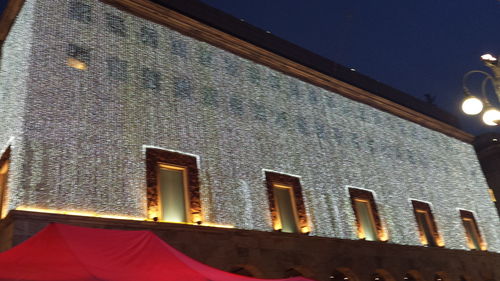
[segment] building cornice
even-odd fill
[[[361,88],[350,84],[323,73],[315,69],[270,51],[199,21],[174,10],[148,0],[98,0],[100,1],[137,16],[173,29],[185,35],[205,42],[250,60],[330,91],[389,113],[468,143],[473,143],[474,136],[461,130],[456,127]],[[10,0],[9,4],[0,21],[0,45],[5,39],[12,24],[24,0]]]

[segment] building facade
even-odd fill
[[[486,280],[500,277],[499,270],[493,267],[500,251],[500,223],[473,146],[465,141],[469,137],[461,131],[431,117],[412,117],[374,105],[378,98],[362,98],[348,93],[341,84],[329,86],[317,81],[321,78],[291,73],[272,57],[266,58],[230,42],[236,37],[222,32],[220,40],[210,34],[214,29],[161,4],[145,1],[49,0],[10,1],[20,8],[3,43],[0,74],[0,150],[2,154],[2,218],[13,210],[49,213],[65,213],[118,219],[153,221],[143,227],[170,222],[232,227],[252,236],[293,237],[302,241],[332,241],[354,248],[359,241],[375,249],[366,258],[376,262],[377,252],[395,248],[432,250],[433,256],[450,251],[467,260],[470,249],[478,250],[483,266],[463,267],[462,277],[468,274]],[[425,270],[425,264],[409,265],[407,270]],[[15,219],[4,219],[4,230]],[[294,246],[314,244],[319,242],[300,242]],[[281,277],[263,272],[260,277]],[[403,112],[415,112],[403,106]]]
[[[498,173],[498,168],[500,165],[500,135],[493,133],[488,133],[479,136],[475,139],[474,144],[479,159],[485,176],[489,185],[491,192],[492,199],[493,199],[497,208],[498,213],[500,214],[500,203],[497,198],[500,198],[500,177]]]

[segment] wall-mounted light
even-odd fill
[[[67,65],[73,68],[80,70],[87,70],[87,68],[88,68],[86,63],[77,59],[70,57],[67,61]]]
[[[309,234],[310,232],[311,231],[309,226],[305,226],[301,227],[301,232],[304,234]]]

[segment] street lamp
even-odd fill
[[[462,111],[468,115],[476,115],[483,112],[482,118],[485,125],[494,126],[500,125],[500,110],[490,103],[486,92],[486,88],[489,82],[492,85],[496,95],[497,101],[500,102],[500,66],[498,62],[498,59],[490,54],[481,55],[481,59],[487,67],[491,68],[493,75],[485,71],[475,70],[467,72],[463,78],[463,87],[465,98],[462,104]],[[481,84],[481,97],[474,96],[466,85],[467,79],[474,74],[479,74],[484,77]]]

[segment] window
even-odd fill
[[[142,73],[143,87],[147,89],[156,90],[160,90],[161,76],[160,72],[147,68],[143,68]]]
[[[378,273],[374,273],[371,277],[371,280],[376,281],[386,281],[386,280],[382,275]]]
[[[192,87],[190,79],[187,77],[175,77],[174,80],[174,93],[175,97],[185,99],[191,99],[193,91],[193,87]]]
[[[151,47],[156,48],[158,47],[158,34],[156,30],[155,29],[143,26],[141,29],[140,34],[140,39],[142,43],[146,45]]]
[[[79,21],[85,23],[90,23],[91,21],[91,8],[90,6],[86,4],[81,2],[81,1],[74,0],[69,3],[69,17],[70,19]]]
[[[292,176],[271,172],[267,172],[265,173],[272,220],[273,220],[273,228],[279,231],[291,233],[309,233],[309,229],[305,209],[300,182],[298,178]]]
[[[105,15],[107,26],[108,31],[109,31],[119,36],[124,37],[126,36],[127,30],[124,19],[116,15],[108,13],[105,14]]]
[[[127,73],[128,65],[127,61],[122,60],[117,57],[112,57],[106,60],[107,64],[108,74],[112,79],[123,81],[127,81]]]
[[[352,206],[356,217],[358,236],[361,239],[370,240],[368,241],[386,240],[385,234],[382,228],[379,216],[376,207],[375,201],[372,192],[355,188],[349,188],[349,194],[350,192]]]
[[[187,42],[179,39],[174,39],[172,42],[172,53],[180,57],[185,58],[187,57]]]
[[[461,217],[465,231],[468,247],[473,250],[486,250],[486,244],[483,240],[478,227],[476,221],[472,212],[464,210],[460,210]]]
[[[68,66],[81,70],[86,70],[90,61],[90,50],[73,44],[69,44],[67,50],[68,59],[67,62]]]
[[[172,222],[192,222],[201,223],[201,209],[199,191],[199,186],[197,162],[196,157],[175,152],[151,148],[146,151],[148,210],[149,218]]]
[[[9,162],[10,154],[10,148],[8,148],[5,153],[4,153],[0,159],[0,219],[5,217],[6,213],[4,209],[7,207],[6,204],[6,198],[8,178],[9,168],[10,160]]]
[[[176,222],[187,222],[186,205],[187,205],[186,190],[186,168],[184,167],[173,166],[168,164],[160,163],[158,165],[158,188],[159,196],[161,199],[159,203],[160,211],[160,216],[162,220]]]
[[[437,281],[444,281],[448,279],[443,276],[444,275],[439,274],[435,274],[434,276],[434,280]]]
[[[298,231],[298,224],[297,219],[296,208],[295,203],[293,199],[293,187],[275,184],[273,184],[273,193],[275,200],[275,206],[277,211],[278,217],[276,224],[280,225],[277,228],[284,232],[289,232],[293,233]]]
[[[431,210],[429,204],[423,202],[412,200],[412,204],[420,235],[420,239],[423,245],[434,246],[442,246],[442,240],[437,230],[437,227]]]
[[[407,273],[404,277],[403,279],[406,281],[417,281],[417,277],[416,279],[413,274],[409,273]]]

